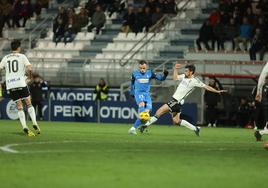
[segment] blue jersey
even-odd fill
[[[161,81],[165,80],[167,76],[167,74],[165,75],[156,74],[151,70],[147,70],[145,71],[147,72],[143,73],[138,70],[137,70],[132,73],[132,76],[130,88],[130,94],[133,95],[134,95],[137,105],[138,105],[142,102],[146,103],[144,107],[139,107],[139,112],[141,112],[145,110],[149,110],[149,112],[152,108],[152,101],[150,95],[150,88],[151,84],[150,83],[151,79],[155,79]]]
[[[161,81],[165,80],[167,76],[159,74],[155,74],[152,70],[147,70],[145,71],[147,72],[143,73],[138,70],[137,70],[132,73],[132,76],[130,88],[130,93],[131,95],[135,95],[141,93],[148,93],[150,92],[150,88],[151,84],[150,83],[151,79],[155,79]]]

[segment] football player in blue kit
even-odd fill
[[[139,63],[139,69],[134,71],[133,71],[131,80],[130,89],[130,95],[134,96],[136,102],[138,106],[138,111],[139,113],[144,112],[150,112],[152,108],[152,102],[150,94],[150,89],[151,83],[149,82],[153,79],[159,80],[160,81],[164,81],[168,75],[168,71],[166,70],[161,74],[155,74],[152,70],[148,69],[147,68],[147,62],[143,60],[142,59]],[[129,130],[129,134],[137,134],[136,129],[143,123],[138,117],[137,119],[133,125]]]

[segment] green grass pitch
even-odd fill
[[[0,188],[45,188],[49,187],[62,188],[70,187],[85,188],[97,188],[101,187],[114,188],[135,188],[139,187],[152,188],[216,188],[240,188],[267,187],[268,159],[268,150],[263,149],[263,142],[257,143],[253,135],[253,130],[229,128],[202,128],[200,137],[195,136],[193,132],[185,128],[172,126],[152,126],[147,134],[133,136],[126,133],[131,125],[52,122],[39,122],[43,133],[39,136],[31,138],[22,134],[20,125],[18,121],[4,121],[0,120],[0,147],[11,150],[11,152],[0,151]]]

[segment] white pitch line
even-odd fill
[[[0,150],[4,151],[2,152],[13,153],[41,153],[60,152],[75,152],[72,150],[67,150],[58,151],[49,150],[25,151],[19,151],[11,148],[14,147],[28,145],[33,145],[52,144],[58,144],[77,143],[91,143],[94,141],[86,140],[76,141],[68,140],[64,140],[62,141],[46,141],[36,142],[22,143],[18,143],[8,144],[0,147]],[[213,142],[207,141],[209,142],[203,141],[183,141],[179,143],[188,144],[234,144],[252,144],[257,142],[236,142],[232,141],[222,142]],[[222,151],[227,150],[234,151],[239,150],[244,151],[248,151],[251,149],[246,149],[228,148],[221,148],[213,149],[215,148],[211,148],[209,149],[203,149],[206,151]],[[121,151],[123,150],[119,150],[113,149],[112,150],[108,150],[105,152],[112,152]],[[97,150],[88,150],[86,151],[80,151],[83,152],[97,152]],[[133,149],[130,151],[137,151],[135,152],[143,151],[145,150]],[[128,149],[124,151],[129,151]]]
[[[15,153],[19,153],[19,151],[12,149],[11,148],[11,147],[19,145],[17,144],[9,144],[1,147],[0,146],[0,150],[4,151],[2,152]]]
[[[34,145],[51,144],[60,144],[77,143],[87,143],[92,141],[74,141],[68,140],[64,140],[62,141],[50,141],[36,142],[22,143],[18,143],[8,144],[0,147],[0,150],[4,151],[2,152],[15,153],[24,153],[24,151],[20,151],[10,148],[13,147],[27,145]]]

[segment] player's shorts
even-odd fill
[[[168,102],[167,104],[169,108],[169,111],[172,112],[180,113],[181,111],[181,106],[182,106],[177,100],[173,98],[173,99]]]
[[[144,102],[145,104],[145,109],[147,110],[151,110],[152,108],[152,101],[149,93],[136,93],[135,95],[135,99],[138,106],[141,102]]]
[[[27,86],[25,87],[19,88],[15,88],[7,90],[7,92],[9,96],[12,100],[16,102],[17,101],[21,99],[24,99],[30,96],[30,93],[28,88]]]

